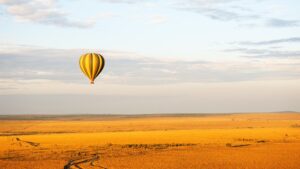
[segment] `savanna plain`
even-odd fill
[[[0,116],[0,169],[85,169],[96,168],[119,169],[247,169],[300,169],[300,113],[292,112],[275,113],[204,114],[168,115],[130,115],[126,116],[116,115],[70,115],[60,116],[50,115],[46,116],[30,115]]]

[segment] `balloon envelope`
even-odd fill
[[[86,54],[85,54],[80,57],[79,64],[82,71],[90,80],[90,83],[93,84],[96,77],[100,74],[104,67],[105,63],[105,61],[102,55],[94,53],[88,53]]]

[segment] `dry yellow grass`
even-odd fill
[[[111,118],[113,117],[82,117],[70,120],[70,118],[60,118],[44,120],[0,120],[0,169],[26,168],[47,169],[63,168],[71,159],[73,163],[84,162],[77,165],[83,168],[97,168],[101,167],[110,168],[173,168],[205,168],[209,169],[218,168],[262,168],[271,169],[275,168],[290,169],[299,168],[300,164],[300,113],[259,113],[255,114],[241,114],[198,116],[148,116]],[[73,164],[70,168],[77,168]]]

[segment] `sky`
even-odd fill
[[[300,1],[296,0],[88,0],[0,0],[0,114],[139,114],[162,113],[210,113],[300,111]],[[80,70],[78,62],[81,55],[88,52],[102,53],[106,61],[105,69],[96,80],[94,85],[90,85],[88,80]]]

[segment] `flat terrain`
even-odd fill
[[[133,169],[195,169],[295,169],[300,168],[300,113],[286,112],[279,113],[264,113],[197,115],[151,115],[129,116],[90,115],[58,116],[0,116],[0,169],[76,169],[84,168]]]

